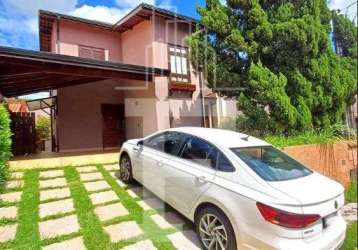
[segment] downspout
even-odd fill
[[[58,130],[57,127],[57,97],[56,97],[54,105],[54,107],[51,107],[50,112],[51,110],[51,126],[52,152],[59,152]],[[56,53],[59,54],[60,54],[60,21],[61,17],[59,16],[57,16],[56,39]],[[51,90],[50,93],[50,97],[53,97],[53,90]]]
[[[202,117],[203,127],[206,127],[206,121],[205,116],[206,118],[205,109],[205,99],[203,91],[204,87],[202,73],[203,66],[201,64],[199,67],[199,74],[200,90],[201,101]]]

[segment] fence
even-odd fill
[[[18,156],[36,153],[36,140],[35,117],[35,113],[11,113],[10,118],[11,116],[11,120],[12,142],[12,153],[14,156]]]
[[[312,145],[307,145],[293,146],[284,148],[284,151],[299,161],[303,163],[318,172],[339,182],[346,187],[348,186],[351,180],[351,175],[357,167],[357,141],[343,141],[336,143],[332,144]]]

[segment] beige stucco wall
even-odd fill
[[[158,114],[157,101],[154,95],[155,88],[153,83],[133,80],[119,79],[118,80],[104,81],[63,88],[58,90],[58,108],[57,123],[59,144],[61,152],[66,152],[88,150],[99,150],[103,148],[102,133],[102,123],[101,104],[125,104],[125,117],[126,139],[139,138],[154,132],[157,130],[157,120]]]
[[[119,84],[115,81],[102,81],[102,82],[86,84],[64,88],[58,90],[58,110],[57,121],[58,137],[60,149],[61,152],[81,150],[95,150],[102,149],[103,144],[102,139],[102,123],[101,104],[123,104],[124,102],[123,92],[113,89]]]
[[[182,46],[186,46],[185,38],[192,32],[192,26],[186,23],[178,22],[158,17],[152,17],[150,21],[146,21],[139,24],[132,29],[122,34],[121,40],[122,44],[122,54],[123,62],[127,63],[151,66],[159,68],[168,69],[168,44]],[[142,98],[153,98],[150,106],[147,99],[147,109],[154,109],[156,119],[156,123],[150,123],[144,124],[146,120],[144,117],[138,118],[131,118],[135,124],[139,123],[143,120],[143,136],[158,130],[169,128],[171,119],[173,126],[202,126],[203,121],[202,116],[202,110],[200,96],[200,83],[198,74],[191,65],[190,68],[191,80],[191,84],[196,85],[196,90],[191,97],[183,98],[176,98],[168,97],[169,78],[165,77],[155,77],[153,81],[154,83],[154,96],[152,92],[144,97],[140,94],[135,97],[131,94],[126,94],[125,98],[131,98],[130,102],[135,102],[140,103]],[[237,114],[235,102],[231,100],[219,99],[216,105],[220,105],[220,108],[214,110],[217,112],[212,112],[212,116],[217,118],[218,122],[234,116]],[[204,96],[212,92],[204,83]],[[136,134],[131,131],[127,132],[130,134]],[[125,115],[131,116],[128,111]],[[153,113],[148,110],[147,113]]]
[[[169,128],[171,124],[175,126],[202,126],[202,112],[200,96],[200,87],[199,76],[190,65],[191,83],[197,86],[191,98],[168,98],[168,77],[154,77],[153,82],[141,82],[130,80],[120,80],[88,84],[65,88],[58,91],[58,117],[57,122],[60,151],[92,150],[102,149],[102,125],[101,104],[125,104],[125,112],[126,134],[127,139],[145,136],[158,130]],[[60,42],[59,53],[78,57],[78,46],[82,45],[105,49],[107,59],[110,61],[168,69],[168,44],[185,46],[185,38],[191,31],[191,26],[181,23],[177,24],[159,17],[138,24],[131,29],[121,34],[117,32],[105,30],[62,20],[60,28]],[[232,111],[230,104],[226,108],[226,100],[221,100],[220,104],[224,109],[215,108],[212,116],[229,116]],[[56,25],[53,26],[52,51],[56,52]],[[205,86],[204,96],[212,91]],[[225,109],[225,113],[220,113]]]
[[[129,64],[148,66],[153,66],[152,43],[153,39],[153,35],[151,27],[152,24],[151,21],[143,21],[129,30],[121,34],[121,50],[123,62]]]
[[[157,98],[161,100],[161,107],[164,112],[166,110],[170,113],[161,113],[162,115],[158,121],[158,128],[163,129],[169,127],[168,118],[172,119],[172,126],[202,126],[203,122],[202,115],[202,106],[200,98],[200,88],[201,88],[198,74],[194,69],[192,65],[190,65],[190,70],[191,84],[196,85],[196,90],[191,97],[183,98],[178,98],[168,97],[168,91],[169,79],[155,78],[155,84],[157,88],[156,93]],[[182,46],[186,46],[185,38],[191,33],[193,28],[190,24],[166,19],[157,16],[156,18],[152,20],[154,38],[153,45],[153,66],[168,69],[168,44]],[[204,85],[204,96],[212,91]]]
[[[139,138],[147,135],[156,131],[157,129],[157,110],[156,106],[157,100],[155,97],[155,86],[153,82],[140,82],[128,81],[126,86],[123,87],[124,99],[125,106],[126,128],[126,133],[127,139],[135,138]]]
[[[101,48],[105,50],[106,58],[107,60],[115,62],[121,62],[122,60],[121,37],[120,33],[113,31],[97,28],[96,27],[74,22],[62,20],[60,21],[59,38],[59,48],[56,49],[57,33],[57,22],[55,22],[53,26],[52,47],[52,52],[58,52],[62,54],[74,56],[78,56],[79,50],[79,45],[98,48]]]

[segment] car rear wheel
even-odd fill
[[[125,183],[131,183],[133,180],[132,171],[132,167],[130,159],[128,155],[126,154],[125,154],[121,157],[120,162],[120,179]]]
[[[207,207],[201,210],[200,210],[195,219],[196,229],[199,238],[203,249],[208,250],[236,250],[236,242],[235,235],[233,229],[229,220],[223,212],[219,209],[215,207]]]

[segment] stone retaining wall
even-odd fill
[[[351,180],[350,175],[351,171],[357,168],[357,141],[344,141],[336,143],[332,144],[312,145],[306,145],[292,146],[283,148],[284,151],[293,157],[307,166],[314,170],[339,182],[347,188]]]

